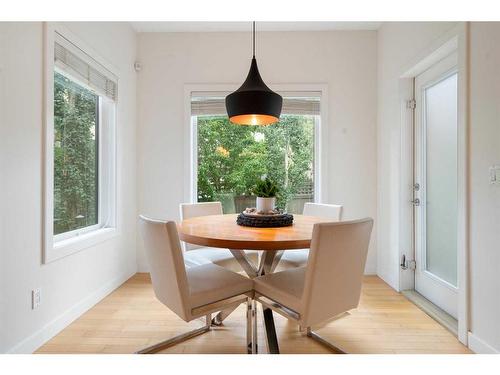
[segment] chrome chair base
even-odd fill
[[[212,314],[207,314],[205,317],[205,325],[201,327],[163,341],[133,353],[136,354],[152,354],[160,351],[207,332],[210,331],[212,326],[217,326],[222,324],[222,322],[217,320],[217,316],[212,319]],[[247,308],[246,316],[247,320],[246,337],[246,342],[247,354],[257,354],[257,321],[256,302],[249,298],[248,297],[246,302]]]
[[[211,318],[211,314],[206,316],[206,324],[202,327],[182,334],[158,343],[138,351],[133,354],[152,354],[170,347],[194,337],[198,336],[209,331],[210,331],[212,319]]]
[[[134,354],[152,354],[160,351],[210,331],[214,321],[216,318],[212,319],[209,313],[206,317],[206,322],[204,326],[163,341],[135,352]],[[247,309],[246,313],[247,325],[246,330],[247,354],[258,354],[257,335],[257,302],[249,298],[247,302]],[[341,349],[331,343],[312,330],[311,327],[307,327],[306,336],[318,342],[337,354],[348,354]],[[269,354],[279,354],[279,347],[269,346]]]
[[[307,337],[309,337],[323,345],[333,351],[334,353],[339,354],[347,354],[346,352],[331,343],[313,331],[312,331],[311,327],[307,327]]]

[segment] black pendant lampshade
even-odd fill
[[[229,118],[232,123],[243,125],[269,125],[279,121],[282,105],[282,97],[278,94],[269,89],[262,79],[259,73],[255,56],[255,21],[253,27],[253,50],[254,52],[249,73],[245,81],[239,89],[227,96],[225,100],[226,108]]]

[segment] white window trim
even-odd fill
[[[320,114],[319,119],[315,121],[314,154],[314,203],[328,203],[327,187],[328,177],[328,102],[328,84],[270,84],[269,86],[274,90],[278,92],[298,92],[305,93],[310,92],[315,94],[320,93]],[[197,136],[196,121],[192,121],[191,110],[191,99],[192,93],[199,92],[231,92],[236,90],[241,85],[237,84],[186,84],[184,87],[184,97],[185,101],[184,116],[185,131],[184,154],[184,202],[197,203],[197,188],[196,184],[197,178]]]
[[[43,263],[48,263],[111,239],[119,234],[116,217],[116,119],[116,106],[103,105],[103,101],[111,100],[100,95],[99,152],[99,192],[98,197],[99,223],[95,225],[54,236],[53,231],[53,209],[54,205],[53,192],[54,165],[53,161],[54,125],[53,107],[54,87],[54,71],[57,70],[54,63],[54,53],[55,33],[62,35],[112,73],[119,80],[115,69],[106,62],[80,39],[59,23],[44,23],[44,121],[44,152],[43,231]],[[85,85],[75,79],[78,84]],[[105,141],[107,146],[103,147]]]

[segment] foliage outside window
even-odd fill
[[[98,142],[99,96],[61,74],[55,71],[54,76],[54,208],[53,231],[55,235],[98,224]]]
[[[315,115],[282,115],[278,123],[268,126],[239,126],[230,123],[226,116],[197,116],[198,170],[197,190],[199,202],[221,201],[226,213],[243,211],[247,207],[255,206],[255,197],[250,194],[263,174],[276,182],[280,192],[277,198],[278,207],[294,213],[301,213],[304,203],[314,200],[314,131]]]

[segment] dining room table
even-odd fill
[[[208,252],[212,248],[220,248],[229,249],[248,277],[253,278],[274,272],[279,264],[284,251],[298,249],[309,249],[314,225],[318,223],[331,221],[331,219],[320,217],[300,215],[294,215],[293,224],[288,226],[263,228],[237,225],[237,214],[203,216],[182,220],[178,225],[179,237],[184,242],[206,247]],[[279,347],[272,309],[263,308],[263,314],[267,345],[269,353],[279,354]],[[234,309],[219,312],[212,322],[218,326]],[[258,264],[254,263],[246,254],[244,250],[256,250],[260,252]]]

